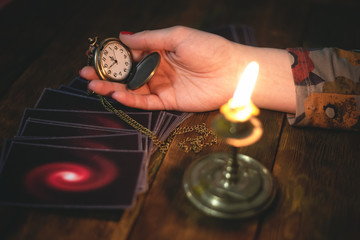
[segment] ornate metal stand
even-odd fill
[[[221,115],[213,122],[213,127],[219,136],[224,138],[231,147],[233,151],[212,154],[199,159],[192,164],[185,173],[183,181],[183,185],[187,196],[194,205],[207,214],[212,216],[224,218],[245,218],[253,216],[263,211],[272,203],[276,193],[274,182],[272,177],[268,170],[260,163],[253,158],[238,153],[238,148],[252,144],[258,140],[262,134],[262,127],[260,122],[257,118],[253,117],[244,122],[232,122]]]

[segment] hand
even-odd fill
[[[92,81],[89,85],[90,89],[99,94],[111,96],[116,100],[125,105],[132,107],[151,110],[157,110],[161,109],[185,111],[206,111],[216,109],[228,100],[232,96],[238,80],[238,73],[242,70],[240,66],[244,65],[238,57],[236,44],[216,35],[184,27],[174,27],[166,29],[142,32],[132,35],[128,35],[120,34],[120,40],[126,44],[132,51],[133,55],[135,61],[139,61],[150,52],[157,51],[161,54],[161,63],[156,73],[150,81],[144,86],[136,90],[128,90],[125,85],[113,82],[99,81]],[[86,67],[80,71],[81,76],[89,80],[99,79],[93,68]]]
[[[150,52],[157,51],[161,54],[161,63],[156,73],[147,84],[136,90],[128,90],[124,84],[95,80],[99,78],[92,67],[85,67],[80,71],[80,75],[89,80],[94,80],[89,83],[89,89],[99,94],[110,96],[121,103],[130,107],[152,110],[173,110],[195,112],[214,110],[218,108],[232,97],[241,74],[250,61],[257,61],[260,67],[258,78],[252,96],[252,100],[258,107],[291,113],[295,113],[296,105],[295,87],[293,82],[289,55],[286,50],[278,49],[253,47],[235,43],[216,35],[185,27],[178,26],[165,29],[140,32],[132,35],[126,34],[120,34],[120,40],[130,48],[135,61],[139,61]]]

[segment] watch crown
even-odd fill
[[[88,38],[89,46],[87,53],[88,59],[88,65],[92,65],[93,63],[94,56],[94,52],[97,47],[98,37],[96,36],[94,37],[90,37]]]
[[[93,46],[97,43],[98,39],[98,37],[96,36],[94,37],[90,37],[89,36],[88,41],[91,46]]]

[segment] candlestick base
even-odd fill
[[[276,194],[275,185],[272,177],[268,170],[260,163],[254,159],[245,155],[237,154],[238,169],[235,177],[232,173],[231,178],[227,178],[224,168],[226,164],[232,157],[231,152],[228,153],[215,153],[201,158],[193,163],[187,170],[184,175],[183,184],[186,194],[189,199],[194,205],[205,213],[212,216],[223,218],[246,218],[258,214],[270,206],[273,201]]]

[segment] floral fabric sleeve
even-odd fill
[[[296,115],[288,115],[288,120],[291,125],[298,126],[310,126],[328,128],[358,130],[360,129],[360,52],[352,51],[348,51],[336,48],[327,48],[316,50],[311,50],[300,48],[290,48],[286,50],[290,53],[292,60],[292,69],[296,91]]]

